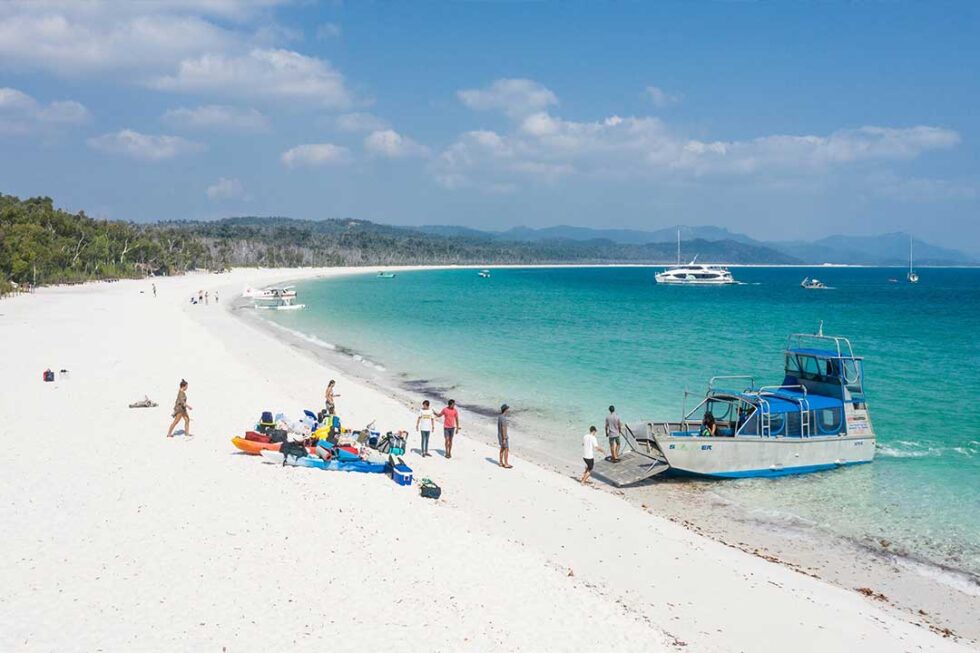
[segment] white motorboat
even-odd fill
[[[488,278],[492,275],[491,274],[490,270],[486,269],[483,269],[478,272],[479,277],[484,278]]]
[[[655,279],[658,284],[679,285],[731,285],[737,283],[730,272],[724,266],[697,264],[697,255],[688,265],[681,265],[680,260],[680,229],[677,233],[677,265],[655,274]]]
[[[693,261],[689,264],[669,268],[655,275],[656,282],[660,284],[691,285],[729,285],[737,283],[730,272],[726,268],[719,266],[698,264]]]
[[[286,286],[279,288],[273,287],[262,289],[257,289],[247,286],[243,290],[241,297],[260,300],[276,300],[282,298],[295,298],[297,294],[293,286]]]
[[[305,304],[296,304],[293,297],[280,297],[273,300],[263,298],[255,300],[254,308],[266,310],[299,310],[305,308]]]
[[[801,287],[805,289],[812,290],[832,290],[833,288],[825,284],[819,280],[815,278],[811,278],[807,277],[801,283]]]
[[[681,421],[651,420],[630,424],[623,432],[627,450],[618,465],[596,460],[596,473],[618,485],[628,485],[667,471],[671,475],[722,478],[770,477],[830,470],[874,460],[876,439],[865,396],[863,358],[855,356],[848,338],[822,335],[822,328],[816,335],[798,334],[791,336],[784,353],[784,375],[780,385],[759,386],[751,376],[715,377],[709,381],[706,395],[693,410],[684,412]]]

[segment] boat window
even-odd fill
[[[860,394],[862,391],[862,363],[853,359],[845,359],[843,362],[843,376],[848,389],[852,392]]]
[[[759,435],[758,429],[759,415],[758,411],[754,411],[748,418],[742,426],[738,430],[738,434],[749,435]]]
[[[786,362],[785,369],[787,373],[795,375],[799,373],[800,369],[798,361],[796,355],[792,354],[788,354],[786,357]]]
[[[810,378],[815,378],[821,375],[817,359],[812,356],[800,356],[799,359],[803,374]]]
[[[783,414],[775,413],[777,414],[770,414],[770,428],[769,430],[771,435],[776,435],[781,434],[783,430],[784,424]]]
[[[707,411],[710,411],[714,417],[716,421],[729,421],[733,419],[734,412],[732,403],[728,401],[719,401],[709,401],[707,404]]]
[[[817,421],[820,432],[826,434],[836,434],[840,432],[841,426],[841,420],[842,412],[840,408],[826,408],[816,411],[818,417]]]
[[[802,435],[802,416],[800,412],[791,412],[786,414],[785,418],[786,422],[785,435],[794,437]]]

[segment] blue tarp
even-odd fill
[[[781,389],[778,393],[766,394],[763,397],[768,404],[771,413],[786,413],[799,412],[801,408],[798,400],[805,396],[801,393]],[[805,397],[811,410],[817,410],[827,408],[842,408],[843,402],[839,399],[825,396],[809,394]],[[743,396],[747,401],[754,403],[755,396]]]

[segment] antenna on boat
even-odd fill
[[[823,320],[821,320],[819,324],[818,331],[816,335],[820,337],[823,337]]]

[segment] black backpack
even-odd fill
[[[279,451],[284,455],[283,462],[283,466],[285,466],[288,457],[292,456],[295,458],[300,458],[308,456],[308,451],[302,442],[283,442]]]

